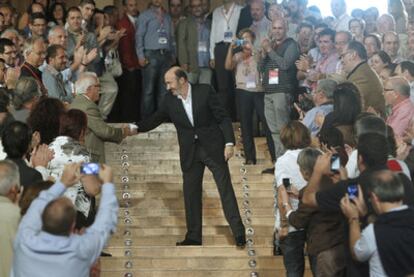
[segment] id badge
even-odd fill
[[[253,74],[248,74],[250,75],[246,76],[246,88],[249,89],[255,89],[257,87],[256,84],[256,76]]]
[[[224,34],[224,42],[229,43],[231,43],[233,38],[233,32],[231,31],[226,31]]]
[[[158,43],[161,45],[166,45],[168,42],[168,38],[167,34],[165,30],[161,30],[158,32],[159,36]]]
[[[207,46],[207,42],[205,41],[199,41],[198,46],[198,52],[207,52],[208,50]]]
[[[275,85],[279,84],[279,69],[277,68],[273,70],[269,70],[269,84],[271,85]]]

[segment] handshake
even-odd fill
[[[122,130],[123,136],[124,138],[128,136],[132,136],[138,134],[138,126],[134,124],[130,123],[128,124],[123,124],[122,126]]]

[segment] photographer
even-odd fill
[[[254,48],[255,34],[251,29],[242,29],[239,35],[240,39],[232,42],[227,54],[225,65],[226,70],[231,70],[235,69],[236,87],[236,98],[237,108],[240,114],[240,121],[243,145],[245,154],[246,164],[256,164],[256,154],[253,133],[253,116],[256,111],[260,120],[263,124],[267,139],[267,143],[273,163],[275,162],[275,151],[272,137],[265,118],[264,109],[264,95],[260,81],[260,75],[258,71],[258,56]],[[234,53],[238,50],[242,50],[236,53]]]
[[[319,157],[315,165],[313,173],[304,191],[302,200],[304,204],[313,207],[317,207],[320,211],[341,212],[340,205],[341,199],[346,195],[350,184],[359,184],[365,196],[369,196],[370,179],[376,172],[387,169],[388,151],[387,146],[387,139],[382,135],[374,133],[368,133],[360,136],[358,142],[358,167],[361,173],[357,179],[348,179],[337,183],[334,187],[327,190],[320,190],[321,181],[323,176],[331,175],[331,158],[332,154],[326,153]],[[364,263],[360,263],[352,262],[350,252],[346,251],[347,261],[347,276],[368,276],[368,265]],[[406,176],[402,175],[400,177],[403,183],[406,192],[404,196],[404,203],[410,204],[414,204],[414,193],[412,184]],[[373,213],[372,207],[368,205],[368,213],[362,221],[362,225],[366,226],[368,219],[372,219]],[[346,234],[346,242],[349,238],[349,234]]]
[[[364,198],[363,191],[359,186],[357,197],[352,197],[348,194],[341,199],[341,208],[348,220],[350,239],[349,245],[353,258],[359,261],[369,261],[370,276],[407,276],[414,273],[414,209],[403,204],[403,200],[405,197],[404,185],[398,175],[388,170],[384,170],[375,173],[370,180],[370,188],[369,199],[374,209],[378,216],[375,222],[368,225],[361,233],[360,218],[365,216],[367,209]]]

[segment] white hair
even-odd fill
[[[75,92],[78,94],[82,94],[86,93],[88,88],[91,86],[95,85],[98,81],[98,77],[97,77],[96,73],[92,72],[85,72],[81,73],[78,79],[75,84]]]
[[[30,38],[26,40],[24,44],[23,51],[24,58],[27,59],[28,55],[30,55],[30,54],[33,50],[34,45],[39,41],[42,41],[44,44],[44,39],[42,38]]]
[[[67,33],[67,32],[65,28],[59,25],[57,25],[53,27],[49,30],[48,34],[48,38],[49,40],[51,36],[52,37],[56,35],[56,30],[61,29],[65,32],[66,35]]]
[[[14,186],[20,187],[20,179],[19,170],[16,164],[13,162],[9,160],[3,160],[1,161],[0,162],[0,195],[4,196],[8,194],[11,188]]]

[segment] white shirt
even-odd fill
[[[223,5],[216,8],[213,12],[213,17],[210,38],[210,55],[211,59],[215,59],[214,52],[215,44],[224,41],[224,33],[228,31],[232,32],[233,38],[236,38],[236,32],[242,6],[241,6],[234,3],[230,8],[226,14]]]
[[[360,239],[355,243],[354,248],[355,256],[358,261],[363,262],[369,260],[370,276],[373,277],[383,277],[387,276],[381,262],[380,257],[377,246],[375,234],[374,229],[374,224],[371,223],[362,231]],[[403,210],[409,208],[404,204],[403,206],[389,210],[388,212],[397,211]]]
[[[334,25],[335,32],[336,31],[349,31],[349,21],[353,18],[351,17],[345,13],[346,14],[341,15],[336,21]]]
[[[194,121],[192,103],[192,88],[190,83],[188,86],[188,91],[186,99],[182,98],[182,96],[181,95],[177,95],[177,98],[181,100],[187,116],[192,126],[194,126]]]
[[[410,82],[410,98],[413,104],[414,102],[414,81],[412,82]]]
[[[358,153],[357,149],[354,149],[349,157],[348,161],[346,165],[346,169],[348,174],[348,178],[357,178],[360,174],[358,167]]]
[[[282,156],[278,158],[275,164],[275,176],[276,186],[279,188],[283,183],[283,178],[289,178],[292,187],[293,186],[298,190],[300,190],[306,186],[307,182],[303,179],[297,160],[298,156],[302,149],[297,149],[293,150],[287,150]],[[293,211],[298,209],[299,201],[300,200],[296,199],[290,198],[290,203]],[[276,228],[279,228],[280,224],[280,215],[278,211],[276,213]],[[298,231],[293,226],[289,226],[289,232]]]

